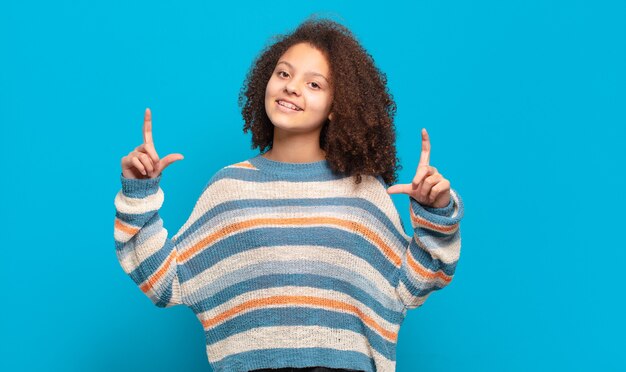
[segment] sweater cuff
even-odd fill
[[[463,203],[461,197],[452,188],[450,191],[451,195],[449,204],[447,206],[440,208],[435,208],[421,205],[419,202],[410,196],[410,206],[413,218],[419,216],[419,219],[424,219],[434,224],[446,226],[450,226],[456,224],[462,219],[464,212]]]
[[[439,215],[449,217],[451,216],[454,210],[453,205],[454,207],[454,200],[451,195],[448,205],[444,207],[438,208],[426,206],[420,204],[426,211]]]
[[[159,183],[161,179],[162,174],[158,174],[160,175],[155,178],[137,179],[126,178],[120,173],[120,177],[122,185],[122,192],[125,196],[133,198],[143,198],[147,196],[155,194],[159,188]]]

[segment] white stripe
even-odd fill
[[[451,217],[451,218],[455,218],[458,215],[459,211],[459,198],[456,192],[452,189],[450,189],[451,194],[452,198],[454,201],[454,211]]]
[[[189,218],[173,238],[174,240],[200,218],[204,213],[218,205],[230,201],[238,201],[248,199],[289,199],[345,197],[354,198],[361,198],[370,201],[380,208],[389,218],[397,230],[404,233],[397,210],[385,188],[372,176],[363,176],[361,184],[355,184],[352,177],[346,177],[341,179],[317,182],[299,182],[277,181],[261,183],[227,178],[219,179],[206,188],[197,202]],[[411,238],[406,236],[407,241]]]
[[[128,214],[141,214],[150,211],[158,210],[162,206],[164,199],[164,194],[160,186],[157,192],[143,198],[134,198],[124,195],[120,189],[116,196],[114,202],[117,211]]]
[[[442,216],[447,219],[453,218],[457,217],[460,211],[459,202],[459,198],[456,192],[452,189],[450,189],[451,197],[453,201],[453,212],[450,217]],[[429,219],[416,213],[421,219],[415,220],[411,217],[411,223],[414,230],[418,227],[424,227],[427,229],[433,229],[429,225],[421,221],[423,219],[429,222],[431,222]],[[457,221],[457,228],[447,231],[437,231],[440,233],[450,235],[455,234],[459,229],[460,224]],[[414,208],[410,205],[410,209]],[[426,213],[432,213],[427,211]]]
[[[399,325],[390,323],[364,304],[343,292],[332,290],[309,287],[286,286],[280,287],[265,288],[255,291],[247,292],[228,301],[211,310],[196,314],[201,321],[210,319],[251,300],[257,300],[270,297],[281,296],[308,296],[325,299],[330,299],[344,303],[355,307],[373,320],[377,325],[390,332],[398,334]],[[288,307],[298,307],[322,309],[349,314],[360,318],[360,315],[350,310],[345,310],[323,305],[291,303],[291,304],[262,305],[262,309]],[[233,315],[232,317],[240,316],[248,312],[254,311],[260,309],[257,307],[251,307]],[[231,318],[226,318],[219,323],[212,325],[214,327]],[[378,333],[378,329],[372,328],[374,332]],[[386,338],[382,333],[381,337]]]
[[[364,335],[349,330],[316,326],[286,326],[284,327],[261,327],[238,333],[207,347],[208,358],[211,363],[215,363],[228,356],[249,351],[276,348],[330,348],[343,351],[355,351],[374,359],[378,372],[395,372],[395,362],[386,358],[375,350]]]
[[[119,242],[121,243],[125,243],[129,241],[134,235],[127,232],[119,228],[117,228],[114,224],[114,239]],[[132,226],[126,223],[120,219],[116,217],[116,221],[122,225],[130,228],[137,229],[137,227],[136,226]]]
[[[145,259],[164,246],[165,240],[167,237],[167,232],[165,229],[161,229],[145,240],[136,245],[136,242],[126,244],[120,254],[120,262],[125,271],[129,273],[136,269]]]
[[[247,208],[243,211],[235,210],[223,213],[204,224],[181,242],[177,244],[177,248],[182,254],[207,237],[227,227],[255,219],[272,219],[333,217],[349,223],[361,224],[369,229],[390,248],[396,255],[401,256],[409,241],[401,245],[397,244],[397,239],[391,233],[379,220],[370,215],[363,209],[344,206],[325,206],[295,206],[273,207]],[[358,232],[340,225],[329,223],[311,224],[302,227],[327,226],[348,232],[358,234],[376,246],[368,237]],[[234,234],[240,234],[249,229],[240,229],[232,230],[231,234],[224,235],[212,243],[213,244]],[[289,224],[265,224],[261,227],[298,227],[301,225]],[[260,226],[251,226],[250,229],[258,229]],[[202,249],[195,253],[200,255]]]
[[[224,279],[224,277],[238,270],[246,268],[254,269],[255,265],[265,262],[278,261],[288,261],[307,260],[335,265],[344,271],[338,273],[317,272],[315,267],[304,267],[297,273],[313,273],[319,275],[331,277],[337,277],[343,274],[349,277],[354,277],[349,273],[357,273],[369,282],[361,289],[390,309],[397,309],[395,305],[398,301],[393,287],[383,275],[365,260],[341,249],[315,246],[273,246],[248,250],[224,259],[182,284],[182,289],[185,296],[198,297],[198,291],[202,290],[202,298],[213,295],[223,289],[223,285],[230,285]],[[265,275],[269,272],[260,272],[259,275]],[[358,281],[354,280],[355,286]]]
[[[427,235],[419,237],[417,235],[415,238],[418,245],[428,252],[435,258],[447,264],[451,264],[458,261],[459,257],[460,257],[461,241],[460,235],[455,234],[446,238],[441,238],[433,236]]]
[[[402,298],[405,305],[406,309],[413,309],[423,305],[426,300],[433,292],[430,292],[426,295],[421,297],[415,296],[409,292],[404,283],[405,282],[400,281],[397,289],[398,291],[398,295]]]

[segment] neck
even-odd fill
[[[325,151],[319,147],[319,137],[320,131],[309,133],[287,133],[275,127],[272,148],[262,155],[267,159],[281,162],[298,163],[305,163],[314,162],[326,159]]]

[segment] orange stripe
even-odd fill
[[[139,230],[139,228],[129,226],[120,221],[116,216],[114,227],[119,230],[130,235],[135,235]]]
[[[323,298],[308,296],[274,296],[272,297],[250,300],[234,307],[212,318],[201,321],[205,330],[239,313],[256,308],[262,308],[268,305],[288,305],[292,304],[307,305],[315,305],[333,309],[342,310],[354,313],[366,324],[388,339],[395,342],[397,339],[397,333],[392,332],[385,329],[364,313],[358,307],[340,301]]]
[[[383,253],[396,267],[400,267],[402,262],[401,257],[394,252],[379,236],[362,224],[355,222],[332,217],[303,217],[301,218],[267,218],[247,220],[242,222],[231,224],[208,236],[180,254],[179,258],[179,262],[184,262],[207,246],[211,244],[215,241],[238,231],[258,226],[269,225],[300,225],[331,224],[338,225],[363,234],[380,247]]]
[[[411,269],[420,276],[425,278],[429,280],[432,280],[436,278],[441,280],[448,284],[452,279],[452,277],[447,275],[443,271],[439,270],[437,272],[433,272],[429,270],[424,267],[414,258],[412,253],[410,249],[407,250],[409,254],[407,257],[407,261]]]
[[[449,233],[457,229],[459,224],[458,222],[454,224],[449,226],[434,224],[427,220],[415,214],[412,207],[410,207],[410,213],[411,219],[415,225],[419,225],[424,226],[437,231],[444,233]]]
[[[243,167],[253,169],[258,169],[251,164],[247,162],[239,162],[241,163],[237,163],[230,166],[235,167]]]
[[[159,270],[152,275],[148,280],[148,281],[141,285],[141,289],[144,293],[153,288],[154,286],[168,270],[170,266],[172,261],[176,258],[176,251],[172,250]]]

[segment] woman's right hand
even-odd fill
[[[183,155],[178,153],[168,155],[160,160],[155,148],[152,137],[152,127],[151,112],[148,107],[145,112],[144,120],[143,133],[144,141],[141,145],[137,147],[121,160],[122,174],[125,178],[140,179],[154,178],[158,177],[165,168],[176,161],[184,159]]]

